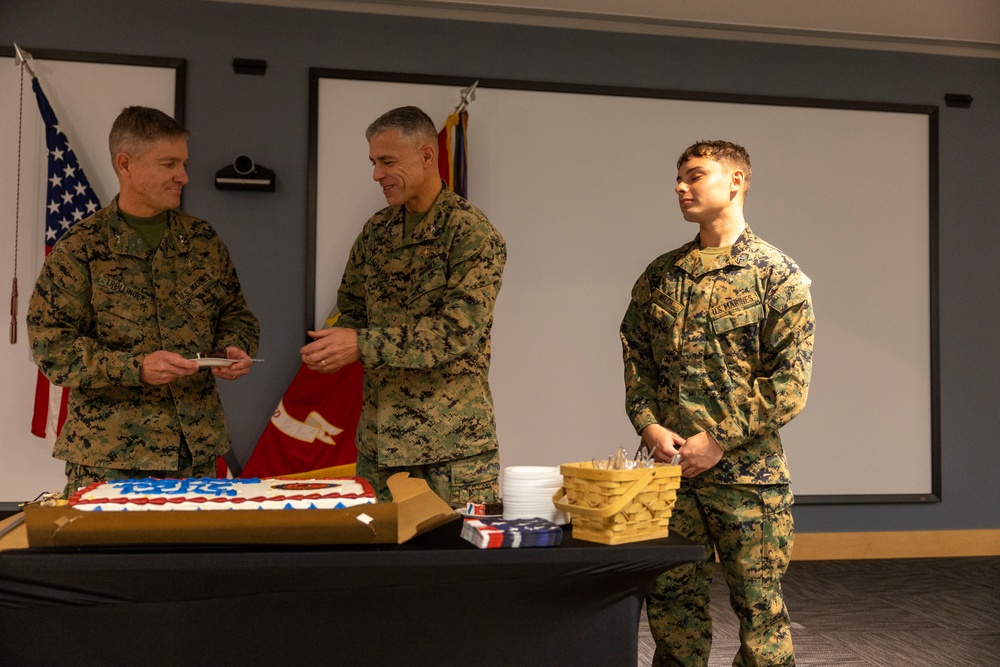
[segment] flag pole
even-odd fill
[[[24,52],[15,42],[15,65],[21,68],[21,76],[19,80],[19,121],[17,174],[15,218],[14,264],[10,310],[11,318],[10,322],[9,339],[11,345],[17,344],[18,291],[17,274],[17,266],[19,238],[19,207],[21,160],[21,149],[23,106],[23,74],[25,69],[33,80],[36,76],[27,61],[33,58],[30,53]]]
[[[36,78],[32,69],[28,63],[33,57],[30,53],[24,51],[14,42],[15,54],[15,66],[23,67],[28,73],[32,79]]]

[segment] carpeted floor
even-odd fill
[[[797,665],[804,667],[1000,667],[1000,557],[969,558],[857,560],[841,561],[792,561],[782,586],[792,620]],[[727,588],[718,569],[712,587],[713,647],[709,667],[730,666],[739,644],[736,619],[729,605]],[[639,625],[639,666],[650,666],[654,646],[644,615]]]

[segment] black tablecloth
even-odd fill
[[[574,540],[567,526],[561,546],[530,549],[478,549],[460,538],[460,520],[398,545],[326,547],[157,547],[14,550],[0,553],[0,663],[15,665],[432,665],[636,665],[637,628],[644,592],[657,574],[677,564],[702,558],[703,549],[679,537],[613,546]]]

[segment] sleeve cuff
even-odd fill
[[[707,430],[721,447],[723,451],[729,451],[739,446],[743,439],[740,435],[741,431],[737,420],[729,417]]]
[[[142,386],[143,382],[141,377],[144,355],[137,357],[126,357],[121,360],[119,371],[119,384],[123,386]]]
[[[632,423],[637,434],[641,434],[642,430],[651,424],[655,424],[659,423],[651,410],[647,408],[642,408],[632,417]]]
[[[379,367],[383,363],[379,353],[379,347],[376,343],[376,337],[373,331],[366,329],[356,329],[357,337],[357,341],[361,365],[365,368],[371,369]]]

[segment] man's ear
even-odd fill
[[[118,175],[123,176],[128,173],[131,165],[131,158],[128,153],[120,152],[114,156],[113,165]]]
[[[738,190],[742,188],[744,184],[745,180],[745,175],[744,171],[740,169],[735,169],[731,174],[731,186],[733,190]]]
[[[731,180],[731,197],[735,197],[738,196],[745,186],[745,172],[739,168],[732,171],[730,176]]]
[[[436,167],[437,163],[436,156],[436,148],[430,144],[423,144],[420,149],[422,161],[427,165]]]

